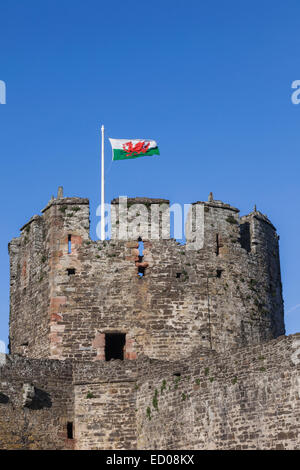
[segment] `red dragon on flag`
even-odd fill
[[[156,141],[148,139],[115,139],[109,138],[112,148],[113,157],[113,161],[118,160],[125,160],[138,158],[146,156],[160,155],[160,153]]]
[[[127,152],[126,155],[127,156],[131,156],[141,154],[143,154],[147,152],[149,148],[150,144],[150,142],[149,141],[146,145],[146,141],[137,142],[135,145],[130,141],[123,144],[123,150]]]

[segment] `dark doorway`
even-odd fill
[[[124,353],[125,339],[126,335],[121,333],[107,333],[105,336],[105,360],[108,361],[112,359],[118,359],[123,360],[124,358]]]

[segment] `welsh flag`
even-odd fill
[[[112,148],[113,156],[113,160],[124,160],[136,158],[144,156],[159,155],[159,150],[156,141],[152,140],[140,139],[135,139],[131,140],[125,139],[113,139],[109,138]]]

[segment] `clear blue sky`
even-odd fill
[[[7,341],[9,275],[7,245],[10,239],[18,235],[20,227],[46,204],[59,185],[64,185],[66,195],[89,197],[91,201],[92,237],[96,239],[95,228],[97,220],[95,212],[100,196],[100,163],[99,158],[100,126],[105,123],[108,136],[116,138],[151,138],[158,141],[162,156],[114,163],[107,179],[107,201],[119,195],[165,197],[174,202],[186,203],[206,199],[211,190],[215,197],[240,208],[242,214],[248,213],[256,202],[259,210],[268,215],[280,234],[281,261],[284,291],[287,333],[300,331],[299,248],[299,191],[300,107],[291,103],[291,82],[300,78],[300,5],[298,0],[277,1],[199,0],[104,1],[100,0],[2,0],[0,6],[0,42],[1,46],[0,77],[7,84],[7,105],[0,105],[1,196],[2,204],[0,241],[0,339]],[[111,157],[108,142],[106,147],[107,165]]]

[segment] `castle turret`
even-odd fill
[[[211,192],[208,202],[198,202],[193,204],[188,216],[189,232],[187,239],[187,247],[195,256],[201,258],[200,264],[204,269],[207,286],[207,312],[209,312],[211,341],[214,348],[219,349],[241,345],[258,343],[284,334],[283,303],[282,297],[278,241],[276,230],[267,217],[256,210],[246,216],[240,218],[238,209],[222,202],[214,200]]]
[[[134,359],[143,354],[156,359],[181,359],[199,348],[219,351],[268,340],[284,333],[283,312],[277,235],[275,229],[265,216],[257,211],[240,218],[238,209],[215,199],[211,193],[208,202],[193,203],[189,216],[190,227],[185,247],[169,238],[169,200],[141,198],[127,199],[126,205],[129,209],[127,231],[124,237],[120,235],[123,213],[122,200],[112,200],[114,215],[111,241],[92,241],[89,236],[89,200],[80,198],[65,198],[61,188],[56,199],[52,198],[40,216],[35,216],[22,228],[21,236],[10,243],[11,267],[11,308],[10,331],[12,352],[34,357],[69,358],[92,360]],[[138,247],[142,239],[144,243],[143,254]]]
[[[80,198],[63,198],[63,187],[59,187],[57,199],[52,198],[42,212],[42,216],[34,216],[21,229],[21,234],[19,238],[13,239],[9,246],[11,270],[11,281],[10,338],[11,352],[28,355],[32,357],[51,357],[50,347],[54,348],[57,340],[57,330],[56,317],[61,300],[60,285],[65,283],[70,272],[74,271],[78,268],[77,251],[84,241],[89,239],[89,200]],[[56,325],[51,325],[54,319]]]
[[[255,207],[253,212],[241,218],[241,245],[248,252],[250,257],[255,259],[260,268],[261,281],[265,289],[265,295],[255,301],[259,303],[261,310],[265,312],[267,320],[270,324],[270,328],[272,332],[272,337],[276,337],[285,333],[284,324],[282,289],[279,250],[279,237],[276,232],[276,229],[267,217],[267,216],[258,211]],[[259,279],[256,279],[258,285]]]

